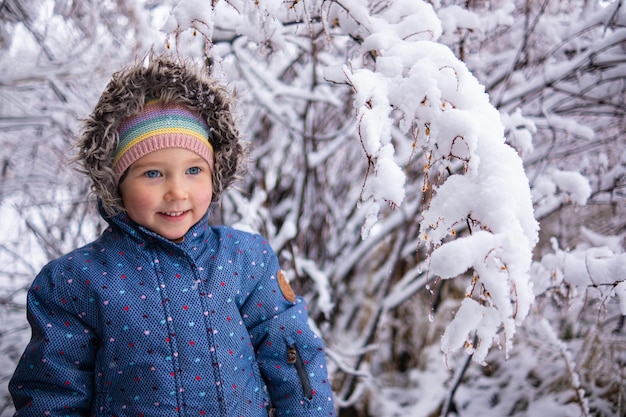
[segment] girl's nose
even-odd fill
[[[167,191],[165,197],[166,201],[184,200],[187,199],[188,195],[183,183],[180,179],[173,178],[168,182],[168,186]]]

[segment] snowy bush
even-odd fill
[[[326,342],[339,416],[515,415],[618,416],[626,411],[624,321],[626,292],[624,264],[626,149],[624,139],[626,8],[623,1],[459,2],[454,0],[336,1],[273,0],[68,2],[11,0],[0,5],[0,138],[2,230],[0,296],[0,351],[6,363],[0,378],[1,395],[8,398],[0,415],[12,415],[5,384],[28,336],[24,308],[25,288],[39,268],[49,259],[95,236],[100,227],[91,203],[85,204],[86,186],[64,165],[80,118],[88,114],[111,72],[153,48],[208,61],[213,75],[227,81],[239,96],[239,121],[254,150],[249,176],[225,197],[214,219],[266,234],[280,257],[296,290],[308,299],[312,322]]]

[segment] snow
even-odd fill
[[[600,234],[593,231],[588,228],[583,226],[580,230],[581,234],[585,239],[588,243],[590,247],[607,247],[612,253],[616,254],[620,254],[624,252],[622,246],[622,242],[625,236],[623,235],[609,236]],[[583,242],[580,246],[583,247],[587,247]]]
[[[212,21],[213,7],[207,7],[206,1],[200,0],[182,0],[174,3],[171,9],[169,17],[160,30],[166,33],[175,33],[184,32],[190,29],[195,29],[197,24],[202,21],[205,25]],[[207,36],[211,36],[211,32],[206,32]]]
[[[604,242],[609,245],[588,247],[584,242],[570,252],[559,248],[557,242],[554,242],[553,253],[546,254],[540,261],[533,264],[533,280],[535,284],[535,291],[538,295],[551,286],[559,286],[567,276],[567,283],[571,288],[572,292],[583,302],[588,290],[593,288],[609,298],[617,296],[622,314],[626,305],[626,293],[623,286],[624,281],[622,277],[626,276],[626,254],[615,243],[624,236],[615,236],[602,239],[595,234],[587,232],[586,234],[591,242],[600,243]]]
[[[588,179],[579,172],[568,170],[562,170],[554,168],[537,177],[532,191],[533,199],[536,203],[536,215],[539,217],[554,210],[557,207],[564,203],[573,202],[583,206],[591,195],[591,187]]]
[[[328,316],[330,315],[334,305],[332,301],[332,294],[328,279],[325,273],[319,269],[313,261],[300,258],[296,260],[296,265],[300,273],[305,273],[311,278],[317,287],[317,291],[319,295],[318,303],[320,310]]]
[[[461,28],[474,30],[478,30],[481,28],[480,23],[480,18],[476,14],[471,12],[468,10],[456,5],[445,7],[438,10],[438,16],[441,20],[443,32],[448,33],[454,32]]]
[[[461,304],[456,314],[455,318],[447,328],[442,338],[441,348],[444,353],[449,354],[462,348],[468,353],[473,355],[473,360],[481,364],[485,364],[484,360],[500,325],[500,319],[495,310],[482,306],[472,298],[465,298]],[[475,334],[479,342],[474,344],[472,334]]]
[[[424,330],[440,341],[438,349],[424,348],[423,368],[415,367],[397,379],[406,378],[407,388],[371,378],[369,364],[353,370],[353,360],[377,349],[377,345],[356,344],[354,334],[339,335],[328,353],[334,366],[361,379],[346,404],[356,401],[367,390],[382,394],[371,399],[370,413],[383,416],[435,414],[450,381],[449,368],[457,369],[468,355],[486,371],[490,355],[501,353],[523,369],[542,367],[530,350],[517,350],[516,337],[524,328],[538,299],[554,288],[567,287],[576,303],[567,314],[580,313],[591,290],[600,293],[604,303],[616,297],[621,314],[626,315],[626,255],[623,250],[624,233],[608,237],[581,226],[582,241],[572,248],[561,248],[555,238],[549,252],[533,263],[538,236],[537,220],[565,205],[585,206],[592,197],[593,185],[587,176],[588,160],[575,167],[551,167],[534,172],[532,191],[521,158],[536,152],[535,133],[548,124],[586,143],[596,139],[596,133],[585,121],[551,114],[535,118],[508,104],[522,97],[532,97],[549,82],[556,83],[612,43],[626,39],[624,30],[608,31],[604,39],[570,62],[547,63],[542,75],[514,73],[497,111],[477,78],[440,40],[460,30],[489,33],[504,25],[513,25],[514,3],[498,2],[498,9],[484,17],[454,5],[438,8],[440,2],[397,0],[375,13],[365,1],[347,0],[321,11],[349,37],[363,40],[340,65],[331,60],[319,69],[319,84],[313,89],[278,81],[274,76],[281,59],[258,62],[251,55],[264,47],[286,61],[295,50],[282,24],[304,21],[317,12],[311,2],[298,1],[287,4],[281,0],[216,2],[213,8],[204,0],[174,1],[167,16],[157,16],[162,34],[170,44],[176,39],[232,37],[231,57],[220,56],[218,46],[210,51],[217,72],[226,77],[230,59],[238,59],[236,68],[250,80],[248,94],[289,130],[301,130],[291,108],[275,104],[291,97],[341,108],[340,98],[331,93],[332,84],[350,85],[356,139],[350,149],[362,153],[367,177],[348,192],[359,195],[360,244],[343,253],[344,262],[329,271],[290,248],[301,227],[290,211],[281,221],[280,229],[268,222],[267,195],[280,189],[281,175],[269,170],[261,186],[245,196],[235,193],[229,196],[241,220],[234,227],[272,235],[271,245],[278,251],[287,248],[298,274],[311,279],[316,306],[328,319],[339,306],[334,300],[347,297],[333,292],[332,279],[363,272],[352,268],[374,246],[386,254],[396,249],[384,237],[397,223],[408,224],[406,216],[419,225],[419,235],[410,250],[426,246],[428,257],[403,274],[384,297],[358,300],[364,310],[385,311],[399,307],[420,289],[431,290],[431,284],[439,279],[470,282],[460,300],[448,301],[442,309],[446,328],[436,328],[432,316]],[[545,338],[552,352],[568,369],[572,391],[584,397],[573,353],[547,321],[533,317],[538,337]],[[581,407],[551,396],[529,399],[526,415],[580,415]],[[614,166],[609,165],[614,156],[599,155],[599,188],[607,188],[624,177],[625,152]],[[489,414],[489,398],[471,398],[476,392],[460,390],[458,398],[474,415]],[[310,152],[307,169],[318,168],[340,148],[340,142]],[[542,22],[541,29],[553,43],[563,36],[555,26]],[[267,164],[297,164],[269,151]],[[509,379],[519,378],[517,389],[525,391],[529,376],[511,373]],[[416,183],[410,173],[416,168],[425,175],[424,183]],[[379,281],[385,272],[364,276],[363,280]],[[600,23],[609,19],[608,11],[595,16]],[[354,351],[336,353],[334,347],[354,347]],[[503,404],[499,410],[507,414],[515,404]],[[487,387],[492,393],[515,388]],[[341,246],[340,235],[327,246]],[[581,411],[589,413],[589,404],[584,400]],[[16,27],[17,37],[25,33],[22,26]],[[366,339],[367,325],[357,337]],[[23,42],[34,48],[29,34]],[[582,28],[572,23],[572,34]],[[626,17],[623,6],[617,19]],[[509,70],[502,65],[493,72]]]
[[[462,172],[448,176],[442,184],[437,185],[421,222],[422,238],[433,250],[429,263],[431,274],[453,279],[471,267],[488,295],[489,305],[479,308],[481,320],[474,314],[457,314],[447,329],[441,348],[446,352],[460,349],[470,333],[478,336],[480,348],[474,353],[475,360],[481,364],[502,326],[505,331],[503,344],[510,350],[516,327],[528,313],[533,297],[529,274],[533,248],[538,239],[538,225],[535,221],[528,181],[518,154],[505,144],[504,127],[499,114],[490,103],[484,89],[461,62],[456,59],[448,48],[436,42],[441,33],[441,23],[430,6],[420,2],[397,1],[377,19],[370,19],[372,32],[363,39],[362,54],[374,52],[378,58],[375,70],[369,69],[359,57],[343,68],[347,79],[354,90],[359,138],[372,169],[361,197],[362,201],[371,201],[361,236],[367,237],[381,211],[374,204],[401,206],[405,194],[395,187],[408,187],[400,165],[394,158],[390,139],[392,107],[402,113],[402,130],[417,129],[417,142],[430,161],[425,169],[432,171],[431,177],[445,177],[444,171],[462,163]],[[479,232],[470,237],[443,243],[453,229],[461,230],[466,222]],[[585,194],[571,192],[582,189],[579,183],[571,184],[571,176],[554,178],[581,202]],[[458,9],[450,8],[446,12],[448,28],[454,23],[454,18],[464,19]],[[466,298],[459,309],[467,312],[476,302]],[[522,139],[522,148],[528,151],[532,148],[527,137]],[[417,27],[413,19],[419,16]],[[414,29],[407,33],[408,25]],[[521,119],[519,112],[515,121]]]
[[[534,122],[528,118],[524,117],[521,109],[517,108],[513,113],[501,113],[501,119],[504,126],[510,132],[507,136],[508,141],[521,155],[530,154],[534,149],[532,141],[532,136],[536,131],[537,129]]]
[[[570,171],[556,170],[552,173],[552,178],[559,189],[566,193],[573,202],[580,205],[584,205],[591,194],[591,188],[587,179],[579,173]]]

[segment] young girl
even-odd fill
[[[305,300],[294,295],[268,242],[263,237],[224,227],[208,226],[209,209],[240,172],[246,154],[231,112],[232,99],[224,88],[194,65],[164,56],[150,56],[148,64],[132,66],[115,74],[85,124],[77,158],[98,199],[100,211],[110,226],[97,240],[47,264],[35,279],[28,293],[28,317],[33,333],[9,386],[18,416],[233,416],[334,416],[333,398],[327,374],[323,342],[308,327]]]

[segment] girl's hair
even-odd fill
[[[100,201],[107,214],[111,215],[124,210],[113,170],[113,158],[119,140],[118,127],[123,120],[130,116],[141,112],[147,100],[157,99],[164,102],[181,104],[198,113],[208,123],[215,157],[213,176],[213,201],[217,202],[225,190],[246,171],[244,164],[248,150],[235,123],[233,112],[234,97],[225,86],[209,76],[208,68],[191,61],[150,52],[145,59],[114,73],[90,116],[83,121],[82,133],[77,144],[78,151],[74,159],[79,165],[78,170],[90,178],[92,191]]]

